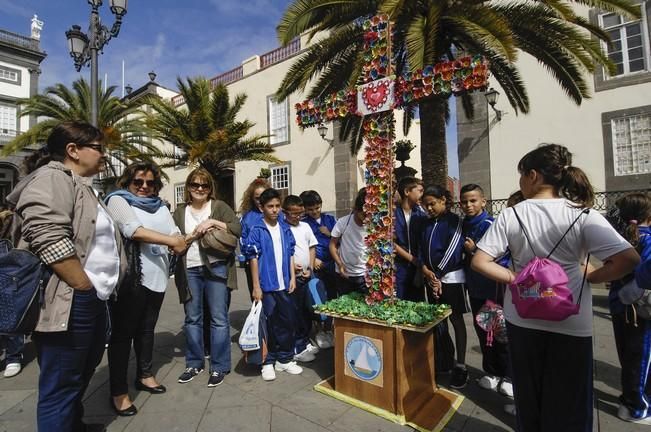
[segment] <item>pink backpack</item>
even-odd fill
[[[513,303],[519,316],[526,319],[536,319],[552,321],[561,321],[579,313],[581,298],[587,272],[587,264],[584,274],[578,300],[575,304],[571,289],[568,286],[569,279],[566,273],[558,263],[550,259],[550,257],[582,215],[589,213],[589,209],[583,210],[572,223],[545,258],[540,258],[536,252],[524,226],[515,208],[512,209],[529,245],[535,257],[517,274],[515,279],[510,285]]]

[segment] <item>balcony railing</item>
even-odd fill
[[[14,33],[4,30],[0,29],[0,42],[5,42],[13,45],[18,47],[30,49],[36,51],[40,51],[39,41],[33,39],[29,37]]]
[[[277,63],[281,62],[286,59],[294,55],[300,51],[301,47],[300,38],[296,38],[285,47],[280,47],[264,54],[260,56],[260,60],[261,68],[265,68]]]
[[[605,213],[612,208],[618,199],[628,194],[637,192],[646,193],[650,193],[651,189],[644,190],[612,191],[595,192],[595,201],[592,208],[602,213]],[[495,217],[504,209],[507,208],[507,198],[487,200],[486,209],[489,213]],[[458,214],[462,214],[459,202],[455,202],[453,206],[452,211]]]
[[[227,85],[242,78],[243,76],[243,66],[239,66],[235,68],[210,79],[211,88],[215,89],[214,88],[216,85],[221,84]],[[181,95],[176,95],[171,100],[173,105],[177,107],[185,103],[185,98]]]

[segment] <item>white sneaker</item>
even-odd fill
[[[309,352],[315,355],[319,353],[319,348],[310,343],[308,343],[306,348],[308,352]]]
[[[643,418],[636,418],[631,416],[630,411],[624,404],[620,404],[618,409],[617,416],[622,420],[629,422],[640,424],[651,425],[651,415]]]
[[[301,374],[303,371],[302,367],[298,366],[296,362],[295,361],[291,361],[285,364],[278,362],[275,363],[275,369],[278,371],[284,371],[290,374],[295,375]]]
[[[323,349],[333,348],[332,347],[333,345],[328,336],[326,332],[320,332],[316,334],[315,338],[318,348]]]
[[[513,398],[513,387],[512,383],[508,380],[506,379],[502,379],[499,386],[499,391],[501,394],[510,398]]]
[[[500,380],[499,378],[491,375],[485,375],[477,380],[477,382],[478,386],[482,388],[487,390],[496,391],[499,384]]]
[[[276,379],[276,375],[275,372],[274,367],[272,364],[268,364],[262,366],[261,374],[264,381],[272,381]]]
[[[5,368],[4,373],[4,377],[7,378],[13,377],[20,373],[22,367],[20,363],[8,363]]]
[[[512,416],[516,416],[516,408],[515,404],[507,404],[505,405],[504,406],[504,412]]]
[[[315,360],[316,356],[306,348],[305,350],[304,350],[300,353],[294,355],[294,359],[295,361],[304,362],[311,362]]]

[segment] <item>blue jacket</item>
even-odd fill
[[[256,225],[263,220],[263,215],[261,211],[257,208],[253,208],[240,217],[240,221],[242,229],[242,233],[240,239],[241,253],[246,256],[245,248],[248,243],[247,241],[247,237],[252,226]],[[284,216],[282,210],[279,214],[278,221],[280,222],[284,222]]]
[[[638,284],[642,288],[651,290],[651,227],[639,227],[639,231],[640,235],[638,251],[640,252],[641,262],[635,270],[634,274]],[[626,278],[611,282],[609,293],[609,308],[612,313],[623,313],[625,310],[625,305],[622,304],[617,294],[619,290],[631,277]]]
[[[394,239],[395,243],[419,259],[419,242],[423,226],[428,222],[428,218],[424,210],[418,204],[412,208],[409,229],[408,228],[404,211],[400,205],[396,207],[394,213]],[[397,265],[408,265],[406,261],[396,254],[395,261]]]
[[[328,214],[322,213],[320,219],[320,224],[313,218],[307,215],[301,220],[308,224],[312,230],[318,242],[316,249],[316,258],[326,263],[332,262],[332,257],[329,250],[330,237],[322,233],[319,229],[321,226],[325,226],[331,232],[336,223],[336,218],[333,216]]]
[[[452,271],[458,270],[463,268],[463,253],[462,222],[460,218],[455,214],[448,212],[436,219],[430,219],[425,229],[421,238],[420,249],[421,262],[427,266],[439,278]]]
[[[497,283],[490,279],[471,269],[471,262],[473,254],[466,252],[464,248],[465,255],[464,264],[464,268],[469,296],[478,299],[489,299],[496,300],[496,295]],[[484,210],[481,214],[473,217],[464,217],[462,231],[463,237],[462,242],[465,238],[469,238],[477,244],[492,224],[494,219]]]
[[[271,234],[265,224],[262,218],[250,228],[245,248],[245,255],[248,260],[258,258],[258,273],[260,282],[260,286],[263,292],[279,291],[274,250]],[[279,221],[281,233],[283,256],[282,269],[285,286],[281,288],[285,289],[289,287],[291,271],[291,258],[294,254],[295,244],[295,239],[288,224],[283,221]]]

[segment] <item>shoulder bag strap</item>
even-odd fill
[[[546,258],[550,258],[551,256],[566,236],[573,227],[576,224],[583,214],[587,214],[589,213],[589,209],[585,209],[580,212],[580,213],[574,220],[567,229],[562,236],[557,242],[549,253]]]
[[[583,276],[580,291],[576,305],[580,305],[582,297],[583,290],[587,277],[587,273],[589,260],[590,258],[590,254],[588,254],[586,258],[586,262]]]
[[[533,247],[533,244],[530,239],[522,221],[521,220],[515,208],[516,207],[512,207],[514,213],[520,227],[534,256],[538,256],[535,251]]]

